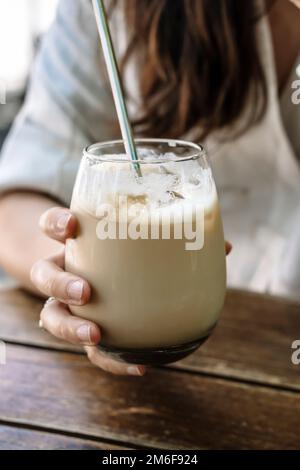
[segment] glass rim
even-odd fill
[[[146,160],[142,159],[133,160],[126,160],[119,158],[109,158],[109,155],[96,155],[90,152],[96,149],[99,149],[116,145],[125,145],[122,139],[100,142],[92,144],[84,148],[83,152],[83,156],[102,162],[126,163],[131,162],[134,164],[161,164],[167,162],[181,162],[193,160],[196,160],[202,157],[206,159],[207,155],[206,151],[202,145],[183,140],[162,138],[138,138],[134,140],[137,145],[144,144],[165,144],[169,145],[170,149],[178,147],[185,147],[191,150],[195,150],[189,155],[180,157],[180,156],[169,157],[164,159],[163,157],[157,158],[150,158]],[[125,154],[125,147],[124,152]]]

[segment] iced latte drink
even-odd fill
[[[85,150],[74,189],[71,208],[79,223],[76,239],[68,240],[66,247],[66,269],[87,279],[93,289],[90,303],[82,307],[70,307],[74,314],[91,320],[100,325],[102,333],[100,349],[119,359],[142,364],[157,364],[175,361],[194,351],[210,334],[216,324],[224,302],[226,279],[224,237],[216,190],[211,171],[202,148],[186,142],[150,139],[137,141],[141,177],[125,154],[121,141],[94,145]]]

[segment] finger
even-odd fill
[[[49,297],[54,297],[62,302],[72,305],[83,305],[87,303],[91,295],[91,291],[88,282],[73,274],[64,271],[52,261],[46,260],[38,260],[33,266],[31,270],[31,280],[36,287],[44,294]]]
[[[232,246],[230,242],[226,241],[225,244],[225,251],[226,255],[229,255],[232,250]]]
[[[146,368],[141,365],[135,365],[116,361],[110,358],[103,353],[100,352],[97,347],[91,346],[86,346],[84,349],[86,350],[89,360],[95,365],[103,370],[111,373],[117,375],[127,375],[142,376],[146,373]]]
[[[46,303],[41,313],[41,318],[40,325],[56,337],[64,340],[73,344],[88,345],[94,345],[99,343],[101,336],[100,330],[98,326],[92,322],[77,317],[70,314],[66,305],[63,304],[56,300],[51,300]]]
[[[44,232],[47,235],[51,238],[64,243],[66,239],[74,236],[76,230],[77,224],[76,218],[69,209],[57,207],[53,207],[46,211],[41,217],[39,223],[40,227]]]

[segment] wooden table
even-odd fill
[[[61,448],[74,449],[130,449],[134,448],[205,449],[300,449],[300,367],[291,363],[291,343],[300,337],[300,304],[239,291],[230,291],[220,323],[211,339],[195,354],[171,367],[153,368],[142,378],[113,376],[96,369],[78,349],[57,340],[38,328],[38,320],[41,303],[18,289],[0,291],[0,335],[7,345],[7,364],[0,366],[0,449],[47,449]]]

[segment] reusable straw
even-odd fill
[[[133,136],[131,125],[129,121],[128,113],[121,85],[119,72],[117,64],[113,45],[109,28],[107,17],[103,3],[103,0],[93,0],[93,6],[104,56],[109,78],[114,100],[119,122],[126,152],[133,162],[139,159],[138,158]],[[132,163],[138,176],[142,176],[140,166],[138,163]]]

